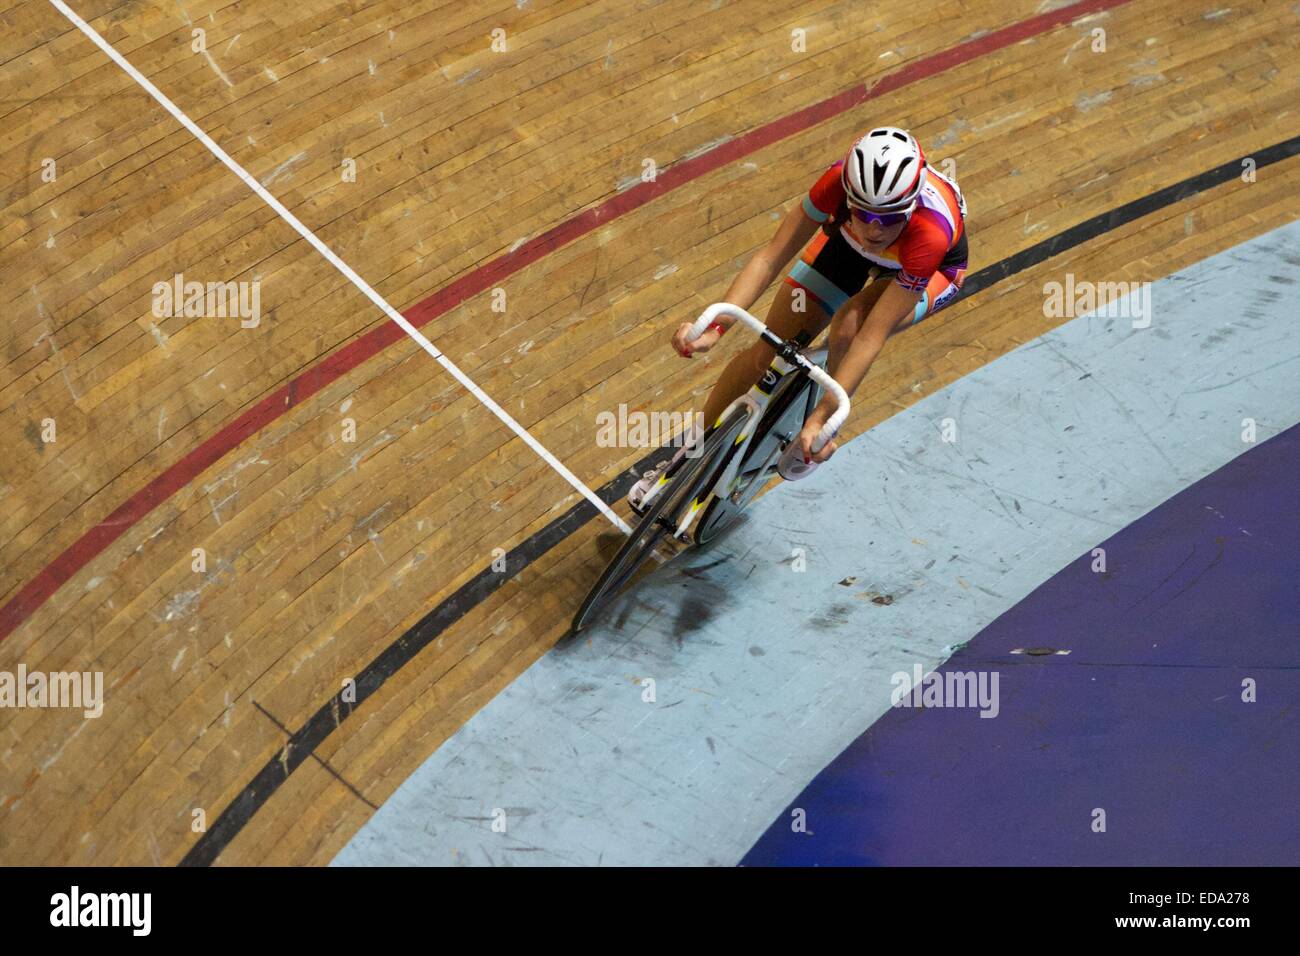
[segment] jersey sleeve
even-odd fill
[[[907,290],[918,293],[924,290],[932,277],[938,270],[951,245],[951,238],[944,223],[936,222],[934,217],[919,210],[907,229],[899,248],[899,260],[901,267],[896,278],[897,283]]]
[[[825,223],[834,215],[845,198],[841,177],[842,160],[828,168],[814,184],[802,202],[803,211],[809,218],[818,223]]]

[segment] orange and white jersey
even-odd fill
[[[914,212],[898,238],[887,248],[878,252],[869,251],[859,243],[845,224],[840,227],[841,237],[863,258],[884,268],[896,271],[899,284],[912,291],[924,290],[933,273],[965,266],[965,200],[956,184],[930,167]],[[833,218],[843,218],[847,203],[841,176],[842,160],[829,167],[813,186],[803,202],[804,212],[815,221],[824,223]]]

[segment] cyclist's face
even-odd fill
[[[867,222],[857,217],[851,217],[851,228],[858,237],[872,244],[890,243],[900,235],[906,224],[906,219],[888,224],[884,224],[875,221]]]

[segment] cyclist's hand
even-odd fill
[[[688,341],[692,322],[682,323],[672,337],[672,345],[679,355],[689,359],[693,354],[707,352],[717,343],[721,336],[717,330],[712,328],[707,329],[701,336],[692,342]]]
[[[827,442],[815,455],[812,450],[823,423],[816,421],[815,415],[805,424],[797,439],[802,459],[805,464],[814,462],[819,463],[826,461],[833,455],[838,446],[834,439]]]

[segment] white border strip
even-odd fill
[[[461,384],[617,527],[626,534],[631,534],[631,528],[591,489],[582,482],[422,334],[231,157],[95,31],[61,0],[50,0],[51,4],[119,66],[328,261]]]

